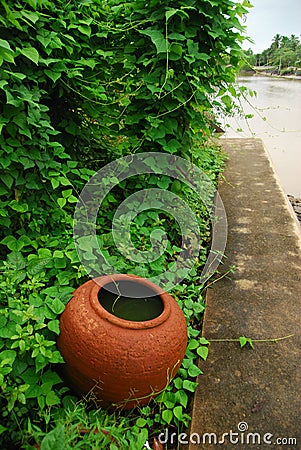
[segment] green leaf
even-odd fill
[[[50,394],[48,393],[51,392],[52,387],[52,383],[48,381],[49,382],[43,383],[42,382],[41,389],[41,393],[44,395]]]
[[[88,253],[93,249],[94,241],[93,236],[80,236],[77,241],[78,241],[78,245],[80,249]]]
[[[46,370],[48,371],[44,373],[42,377],[42,379],[44,383],[48,383],[50,382],[52,386],[56,384],[61,383],[62,381],[61,377],[55,372],[51,370]]]
[[[208,61],[210,59],[210,55],[209,55],[205,53],[198,53],[197,55],[197,59],[205,61]]]
[[[250,344],[248,345],[253,349],[254,349],[253,342],[251,338],[248,338],[244,336],[241,336],[239,339],[240,346],[241,348],[245,346],[246,344]]]
[[[53,351],[52,354],[51,358],[49,358],[49,360],[50,362],[55,364],[59,363],[63,363],[65,362],[59,351]]]
[[[29,299],[30,305],[31,305],[37,308],[38,307],[42,306],[44,303],[43,298],[41,297],[36,293],[29,295]]]
[[[54,391],[51,391],[47,393],[46,398],[46,405],[48,406],[52,406],[60,403],[60,399],[59,398],[55,393]],[[61,447],[56,447],[59,448]]]
[[[23,256],[20,252],[11,252],[7,257],[7,261],[9,265],[13,268],[17,270],[20,270],[26,267],[26,261]]]
[[[47,434],[42,441],[41,446],[41,450],[58,450],[58,449],[62,450],[66,449],[66,440],[64,426],[62,425],[58,425],[58,426]]]
[[[66,198],[58,198],[57,201],[58,205],[62,208],[65,206],[67,201]]]
[[[148,438],[148,431],[146,428],[142,428],[139,433],[137,437],[135,438],[135,442],[137,446],[137,450],[143,449],[145,448],[145,444]],[[117,450],[118,450],[118,446],[116,449]],[[110,448],[110,450],[111,450],[111,445]],[[114,449],[112,449],[112,450],[116,450]]]
[[[232,108],[233,104],[232,98],[228,95],[224,95],[221,99],[224,104],[226,107],[226,108],[230,110]]]
[[[38,251],[38,256],[41,258],[51,258],[52,256],[52,251],[47,248],[39,248]]]
[[[171,409],[173,408],[175,404],[175,399],[173,395],[173,398],[168,400],[164,400],[164,402],[163,402],[166,407],[167,408]]]
[[[208,31],[208,34],[214,38],[215,39],[219,37],[219,33],[217,33],[213,31]]]
[[[22,101],[18,98],[17,99],[8,91],[6,91],[6,103],[12,105],[16,107],[19,107],[21,105]]]
[[[206,360],[208,356],[209,351],[208,347],[204,346],[200,346],[197,350],[197,354],[204,360]]]
[[[141,417],[139,417],[136,421],[136,425],[140,428],[144,427],[147,423],[147,420]]]
[[[44,356],[40,354],[39,353],[35,359],[35,363],[36,369],[37,372],[44,368],[47,364],[48,362]],[[44,399],[42,396],[43,400],[41,400],[41,402],[45,400]],[[45,406],[45,401],[44,404]],[[39,399],[38,400],[39,402]]]
[[[14,53],[10,51],[5,49],[2,47],[0,47],[0,66],[3,60],[8,62],[10,63],[14,63]]]
[[[4,89],[3,88],[8,85],[8,82],[5,80],[0,80],[0,89],[6,90]],[[3,122],[1,124],[3,127]],[[2,120],[5,120],[3,117]]]
[[[251,338],[247,338],[248,343],[252,349],[254,349],[253,342]]]
[[[2,367],[5,365],[12,365],[15,359],[17,354],[16,351],[12,350],[5,350],[0,353],[0,367]]]
[[[37,50],[35,48],[31,47],[26,47],[21,49],[20,48],[20,53],[27,58],[36,64],[38,64],[39,60],[39,54]]]
[[[46,301],[46,303],[51,310],[56,314],[60,314],[64,311],[65,307],[64,303],[58,299],[56,297],[55,299],[47,298]]]
[[[195,364],[191,365],[188,369],[188,372],[189,376],[193,377],[197,377],[198,375],[202,373],[201,369],[197,366]]]
[[[171,424],[169,423],[171,422],[173,417],[173,412],[169,409],[167,409],[162,412],[162,418],[167,424]]]
[[[31,168],[35,166],[35,164],[33,160],[27,157],[20,157],[20,161],[24,168],[25,169]],[[31,134],[28,128],[25,129],[24,128],[22,133],[20,129],[20,133],[26,135],[27,137],[31,138]]]
[[[183,49],[182,45],[175,43],[173,44],[172,44],[170,52],[175,54],[172,59],[175,60],[179,59],[182,55],[183,53]]]
[[[72,193],[72,189],[70,189],[62,191],[62,194],[63,198],[68,198]]]
[[[27,390],[25,394],[26,398],[38,398],[41,394],[41,387],[37,384],[33,384],[31,381],[29,389]]]
[[[194,40],[188,39],[187,42],[187,46],[189,54],[192,55],[197,58],[199,54],[199,47],[198,43],[193,41]]]
[[[173,408],[173,413],[175,417],[179,420],[183,419],[182,418],[183,412],[182,406],[175,406],[177,407]]]
[[[183,381],[180,377],[176,377],[173,381],[173,383],[176,388],[176,389],[180,390],[178,389],[182,389],[183,385]]]
[[[245,336],[241,336],[239,339],[240,346],[241,348],[245,346],[247,343],[247,338]]]
[[[71,203],[77,203],[78,201],[78,197],[77,199],[74,195],[70,195],[68,198],[68,202]]]
[[[52,178],[51,180],[52,188],[55,189],[60,185],[59,179],[58,181],[56,178]]]
[[[45,69],[44,71],[47,76],[55,83],[61,76],[62,75],[61,72],[56,72],[49,70]]]
[[[171,179],[167,176],[163,176],[159,181],[158,179],[157,186],[160,187],[162,189],[167,189],[169,186],[171,182]]]
[[[78,27],[78,30],[85,35],[87,35],[89,38],[91,35],[91,27],[87,25],[82,25]]]
[[[175,40],[184,41],[186,39],[184,35],[174,32],[175,33],[172,33],[168,35],[168,39]]]
[[[26,203],[21,203],[16,200],[12,200],[9,204],[10,207],[14,210],[20,213],[23,213],[28,211],[28,204]]]
[[[21,13],[22,15],[35,24],[38,20],[40,16],[36,13],[28,11],[23,10]]]
[[[49,322],[48,323],[47,327],[48,325],[49,330],[57,334],[58,336],[60,333],[60,331],[59,320],[53,320]]]
[[[17,241],[15,237],[10,235],[8,236],[6,236],[0,243],[7,246],[11,251],[19,251],[22,247],[21,248],[17,248]]]
[[[37,35],[37,39],[46,49],[52,40],[50,33],[44,32],[43,36],[42,34]],[[44,62],[48,65],[50,63],[48,62]]]
[[[184,408],[186,408],[188,403],[188,396],[186,392],[184,390],[180,389],[175,392],[175,398],[177,402],[181,404]]]
[[[26,75],[22,73],[16,72],[4,71],[10,75],[10,77],[14,77],[18,79],[18,80],[22,80],[27,77],[26,76]]]
[[[8,430],[7,429],[7,428],[2,425],[0,425],[0,435]]]
[[[33,276],[38,274],[45,270],[45,267],[52,262],[52,258],[48,258],[43,258],[42,259],[38,258],[31,260],[28,266],[27,271],[29,275],[33,275]]]
[[[191,392],[195,392],[196,388],[197,388],[198,384],[197,382],[193,382],[188,380],[184,380],[183,383],[183,389],[187,390]]]
[[[34,240],[32,241],[28,236],[24,235],[22,235],[18,240],[18,242],[22,243],[24,247],[25,246],[34,246],[35,241]]]
[[[16,331],[16,324],[13,322],[9,323],[7,323],[4,328],[0,328],[0,337],[6,338],[10,338],[15,335]]]
[[[0,40],[0,47],[4,48],[10,51],[12,51],[12,50],[8,41],[1,39]]]
[[[19,347],[22,353],[23,352],[26,350],[26,344],[24,340],[22,338],[19,342]]]
[[[167,11],[166,11],[165,15],[166,17],[166,21],[174,15],[178,13],[179,10],[177,9],[172,9]]]
[[[161,31],[157,30],[154,30],[149,28],[143,31],[140,31],[140,33],[150,37],[153,43],[156,47],[157,53],[166,53],[167,51],[167,45],[166,40],[164,36]]]
[[[45,397],[41,395],[38,397],[37,398],[38,404],[41,410],[43,410],[45,407]],[[48,447],[49,450],[51,450],[49,449],[53,447]],[[46,446],[45,449],[47,448]],[[41,448],[42,450],[42,447]]]
[[[199,341],[196,339],[190,339],[188,345],[188,350],[193,350],[199,347]]]
[[[163,238],[166,234],[165,231],[159,228],[157,228],[152,231],[151,236],[153,239],[158,241],[161,242]]]
[[[13,182],[14,179],[13,178],[10,174],[6,173],[4,173],[1,175],[1,179],[6,186],[10,189],[11,189]]]

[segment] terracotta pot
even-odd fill
[[[145,279],[132,275],[115,274],[88,281],[77,289],[60,317],[60,334],[58,340],[58,347],[66,363],[63,369],[68,382],[78,394],[83,395],[90,393],[100,406],[106,407],[111,406],[129,409],[146,403],[163,389],[175,375],[181,364],[185,353],[187,342],[187,332],[186,321],[180,308],[174,299],[167,293],[162,293],[158,286]],[[161,307],[160,314],[149,320],[126,320],[115,315],[115,309],[110,312],[100,303],[107,293],[104,286],[112,286],[112,282],[121,286],[130,285],[131,289],[143,289],[155,296],[151,298],[159,300]],[[113,306],[119,301],[116,294]],[[148,299],[134,299],[142,302]]]

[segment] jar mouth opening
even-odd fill
[[[164,308],[163,302],[160,296],[156,294],[156,292],[143,284],[133,281],[121,280],[117,280],[104,285],[98,292],[98,300],[102,307],[115,316],[126,320],[138,322],[152,320],[161,315]]]
[[[94,279],[95,284],[91,292],[91,301],[94,308],[103,318],[120,326],[128,328],[151,328],[158,325],[166,320],[170,313],[170,309],[169,294],[165,293],[157,286],[148,280],[132,275],[116,274],[118,275],[105,276]]]

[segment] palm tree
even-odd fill
[[[290,42],[290,38],[286,36],[282,36],[281,39],[281,48],[289,47]]]
[[[292,34],[290,38],[290,46],[293,51],[295,51],[300,43],[299,39],[296,35]]]
[[[282,38],[283,37],[279,34],[276,34],[273,39],[272,41],[272,45],[273,49],[277,50],[278,49],[279,49]]]

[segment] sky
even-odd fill
[[[242,47],[246,49],[251,48],[254,53],[260,53],[271,45],[273,37],[277,34],[288,36],[294,34],[300,38],[301,32],[301,0],[250,0],[254,7],[249,10],[245,24],[247,27],[247,35],[251,37],[256,45],[246,42]]]

